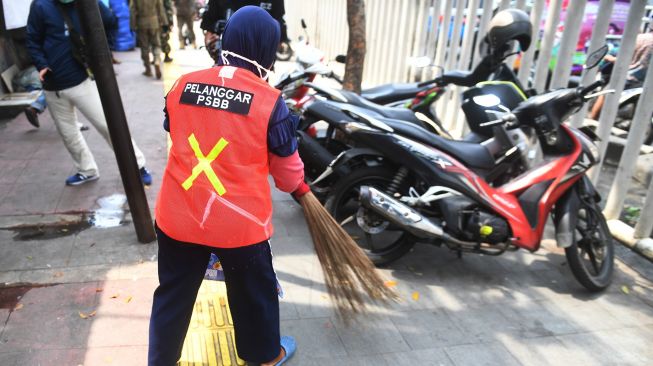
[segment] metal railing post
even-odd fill
[[[589,52],[593,52],[605,44],[606,37],[609,27],[609,21],[612,14],[612,10],[614,6],[615,0],[601,0],[599,6],[595,23],[592,30],[592,36],[590,41]],[[572,118],[571,125],[575,127],[580,127],[585,119],[589,106],[586,102],[577,113]],[[599,68],[594,68],[592,69],[584,69],[582,77],[581,85],[588,85],[595,80]]]
[[[445,64],[447,51],[449,48],[447,44],[449,39],[449,30],[451,22],[451,17],[453,0],[445,0],[443,16],[443,21],[440,27],[440,31],[437,50],[435,65],[442,67],[446,70]],[[440,98],[437,104],[437,115],[441,117],[444,113],[446,105],[445,99],[447,99],[447,93]]]
[[[530,20],[533,27],[533,38],[530,47],[522,55],[520,66],[518,73],[518,77],[521,83],[528,89],[528,82],[531,75],[531,70],[536,49],[538,45],[540,29],[540,21],[546,0],[536,0],[533,9],[531,9]],[[615,0],[608,0],[613,1]]]
[[[562,0],[552,0],[548,8],[548,13],[544,28],[544,33],[537,61],[535,80],[533,87],[536,91],[540,92],[544,91],[549,71],[549,65],[557,26],[562,6]]]
[[[556,65],[552,77],[550,87],[552,89],[567,87],[573,63],[573,56],[575,52],[583,20],[584,11],[588,0],[571,0],[568,6],[564,24],[565,27],[562,36],[562,38],[557,57]]]
[[[631,61],[635,46],[636,38],[640,28],[642,16],[644,15],[646,0],[631,0],[626,26],[623,34],[618,56],[612,71],[609,83],[605,89],[614,89],[615,93],[606,96],[599,120],[599,125],[597,134],[601,142],[599,146],[601,161],[589,171],[589,176],[594,183],[598,182],[600,172],[608,145],[611,131],[617,114],[619,101],[620,96],[624,89],[628,69]]]
[[[646,131],[651,123],[651,117],[653,114],[653,96],[653,67],[649,67],[647,71],[642,93],[637,104],[636,110],[630,125],[627,142],[623,151],[617,170],[615,178],[608,197],[604,212],[607,219],[614,219],[618,218],[622,210],[628,189],[636,166],[640,148],[643,143],[646,136]]]
[[[653,229],[653,215],[650,213],[653,212],[653,179],[649,185],[649,186],[644,205],[640,212],[641,212],[639,220],[635,227],[634,234],[634,238],[646,238],[651,236]]]
[[[474,52],[474,59],[479,61],[481,57],[480,54],[480,46],[479,48],[480,43],[486,35],[488,26],[492,16],[493,4],[493,0],[486,1],[484,0],[483,12],[479,23],[477,41],[476,46]],[[543,2],[546,0],[537,0]]]
[[[414,58],[424,56],[426,52],[426,48],[422,41],[428,37],[428,32],[425,20],[428,14],[428,5],[426,0],[420,0],[417,9],[417,21],[416,21],[414,38],[411,53]],[[409,67],[409,81],[414,81],[418,78],[417,74],[422,75],[422,70],[412,65]]]

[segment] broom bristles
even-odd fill
[[[364,312],[367,305],[365,300],[380,301],[397,300],[397,296],[393,290],[387,287],[370,260],[351,237],[335,220],[312,193],[308,192],[299,199],[313,240],[316,252],[324,273],[327,290],[336,306],[337,314],[346,320],[351,318],[354,314]]]

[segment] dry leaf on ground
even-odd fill
[[[93,311],[87,314],[80,311],[78,312],[80,317],[80,318],[85,319],[92,317],[96,315],[96,311]]]
[[[390,281],[386,281],[385,280],[384,285],[389,288],[394,287],[397,285],[397,282],[392,280],[388,280]]]

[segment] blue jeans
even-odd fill
[[[279,355],[280,346],[279,302],[278,298],[276,276],[273,269],[270,246],[268,241],[242,247],[225,249],[206,246],[178,241],[169,237],[157,227],[156,229],[159,248],[158,263],[159,285],[154,294],[152,313],[150,320],[148,362],[148,366],[174,366],[180,358],[184,340],[188,329],[198,290],[201,284],[212,252],[218,256],[224,271],[228,300],[234,325],[236,346],[239,357],[247,362],[260,363],[269,362]]]
[[[46,103],[46,99],[45,94],[42,89],[35,88],[30,86],[29,86],[25,89],[29,92],[36,90],[40,90],[39,95],[37,100],[30,105],[32,107],[38,111],[38,113],[42,113],[45,109],[47,105]]]

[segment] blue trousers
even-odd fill
[[[148,362],[149,366],[174,366],[181,356],[184,339],[188,329],[197,294],[212,252],[218,256],[224,271],[228,300],[234,324],[237,351],[240,358],[251,363],[264,363],[273,360],[280,353],[279,306],[275,274],[273,268],[270,246],[268,241],[237,248],[224,249],[177,241],[169,237],[157,227],[159,285],[155,291],[149,330],[149,341]]]

